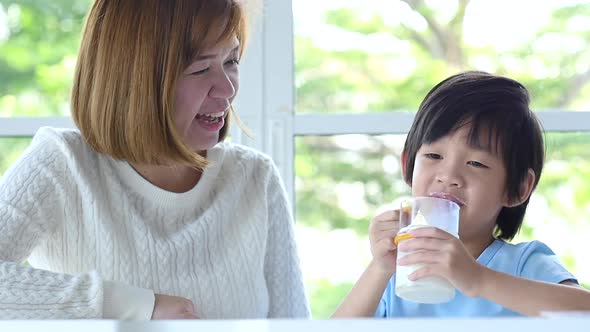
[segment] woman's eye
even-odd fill
[[[467,164],[471,165],[475,167],[482,168],[488,168],[488,166],[477,161],[469,161]]]
[[[436,159],[434,160],[442,159],[442,156],[438,154],[434,153],[426,153],[425,156],[430,159]]]
[[[201,75],[207,73],[209,70],[209,68],[204,68],[206,69],[199,70],[191,73],[190,75]]]
[[[228,61],[227,60],[226,64],[233,65],[239,65],[239,62],[241,62],[237,59],[232,59]]]

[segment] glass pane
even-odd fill
[[[31,142],[32,138],[28,137],[9,138],[3,137],[5,138],[0,138],[0,177],[22,153]]]
[[[91,0],[20,1],[8,0],[0,0],[0,116],[7,117],[16,116],[69,115],[69,95],[84,16],[90,7]]]
[[[459,70],[478,69],[510,76],[524,83],[532,92],[534,109],[564,109],[589,110],[590,103],[590,2],[581,0],[555,1],[524,0],[520,1],[500,0],[496,1],[478,0],[467,1],[447,0],[434,1],[330,0],[294,0],[293,4],[295,39],[295,78],[298,112],[322,112],[415,111],[428,90],[441,80]],[[527,13],[525,24],[522,13]]]
[[[346,135],[342,136],[316,137],[310,136],[296,138],[295,170],[296,174],[296,227],[306,285],[309,293],[314,318],[326,318],[330,316],[360,275],[371,258],[367,233],[369,222],[380,208],[409,194],[409,188],[401,179],[399,159],[405,137],[401,135],[374,136],[362,135]],[[587,236],[590,232],[590,187],[587,182],[590,171],[590,133],[555,133],[547,135],[547,159],[540,183],[531,200],[522,230],[513,243],[535,239],[545,242],[557,253],[567,268],[577,276],[581,282],[590,285],[590,265],[584,263],[584,254],[590,250]]]

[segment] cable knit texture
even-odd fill
[[[233,318],[310,317],[304,290],[294,238],[291,211],[277,170],[270,158],[250,148],[222,142],[208,151],[208,159],[214,164],[205,170],[198,184],[188,192],[179,194],[162,190],[145,180],[126,163],[97,153],[88,146],[78,131],[41,128],[21,158],[4,174],[0,187],[0,319],[89,318],[103,318],[104,279],[152,290],[157,293],[186,297],[193,301],[197,315],[202,318]],[[21,263],[28,259],[32,267],[25,267]]]

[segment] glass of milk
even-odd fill
[[[428,226],[440,228],[458,238],[459,222],[459,205],[453,201],[441,198],[433,197],[415,197],[402,202],[400,212],[400,230],[398,234],[395,238],[395,242],[398,243],[407,239],[411,238],[409,231],[416,228]],[[420,264],[402,266],[398,264],[396,268],[396,287],[395,292],[398,297],[411,301],[421,303],[441,303],[450,301],[455,295],[455,289],[446,279],[436,276],[426,277],[416,281],[412,281],[408,279],[408,275],[423,266]],[[398,260],[410,253],[398,251],[397,256]]]

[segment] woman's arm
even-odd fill
[[[0,319],[98,318],[102,317],[103,303],[103,283],[96,273],[90,273],[74,276],[21,266],[36,246],[50,236],[63,223],[66,206],[68,187],[72,185],[65,175],[65,157],[54,133],[41,129],[21,158],[4,174],[0,183],[0,281]]]
[[[296,246],[291,209],[285,190],[276,167],[270,162],[267,190],[267,197],[269,225],[264,267],[269,295],[269,318],[310,318],[309,305],[305,293],[301,269]]]

